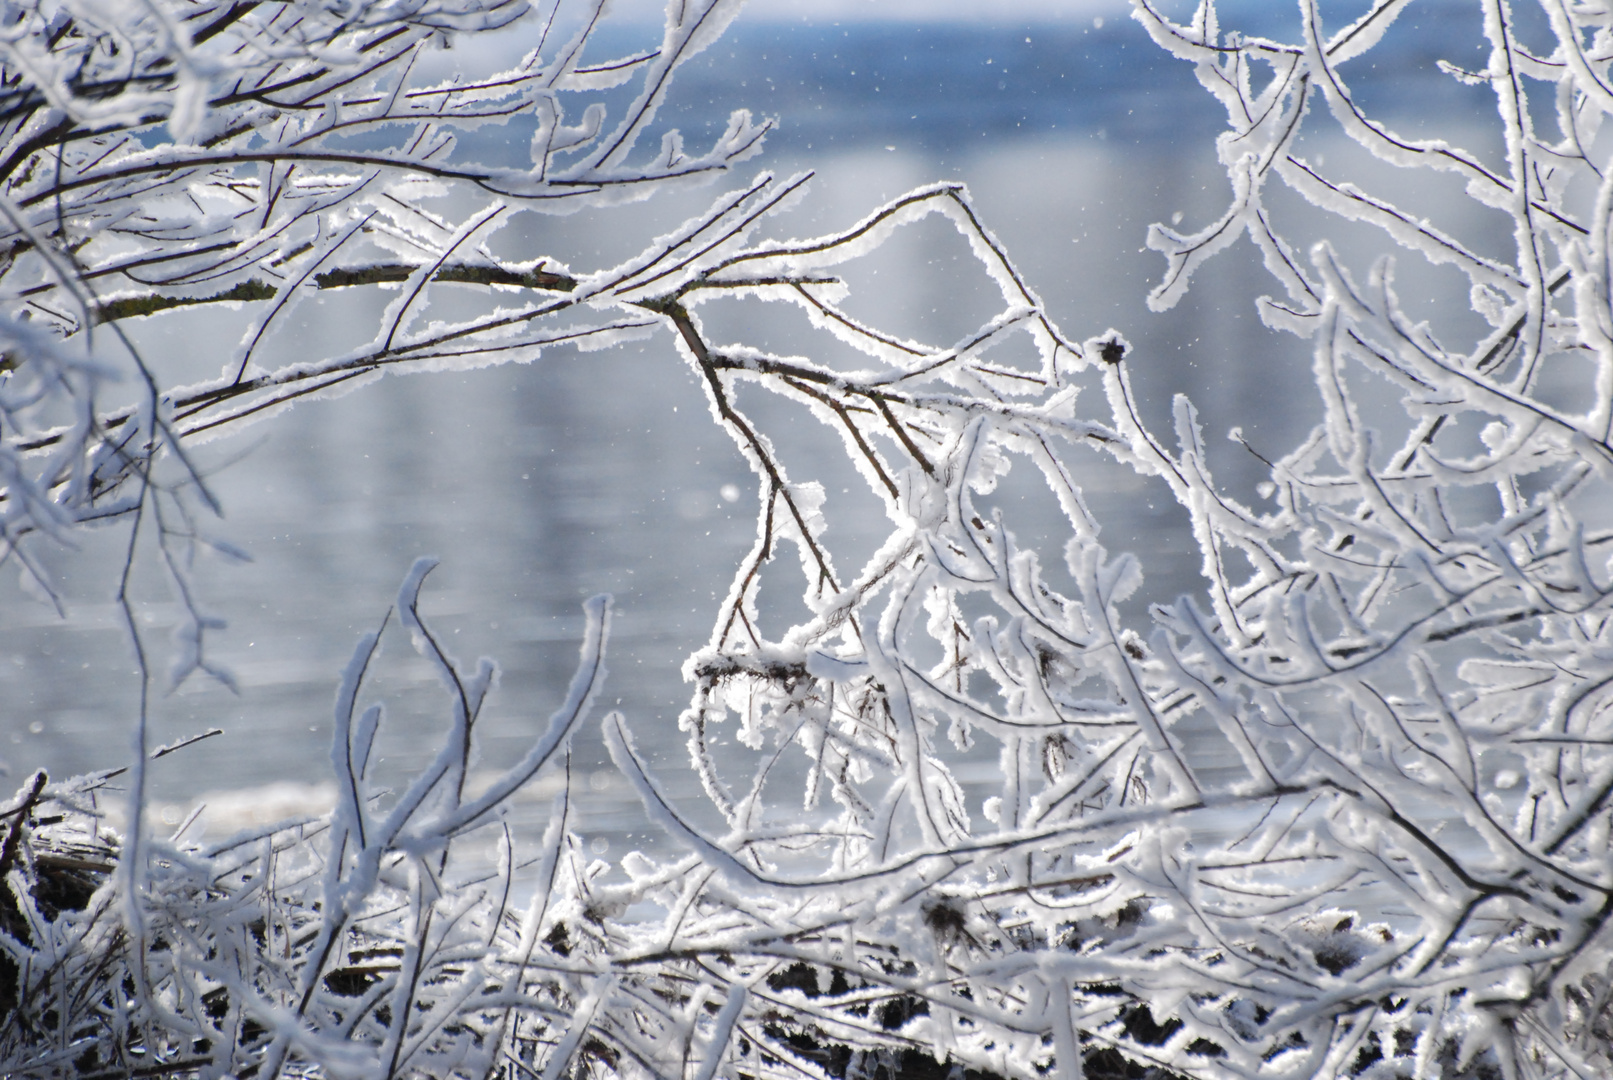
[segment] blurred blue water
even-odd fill
[[[1198,139],[1225,119],[1220,106],[1198,86],[1191,66],[1157,47],[1135,19],[1123,17],[1016,23],[1008,10],[1000,23],[865,21],[834,25],[738,21],[723,38],[680,68],[660,120],[700,144],[718,135],[731,110],[743,108],[778,120],[769,152],[786,155],[885,145],[943,161],[979,153],[982,143],[1102,135],[1124,146],[1156,149]],[[1376,115],[1439,114],[1484,104],[1486,95],[1438,71],[1441,59],[1473,71],[1484,67],[1487,55],[1476,6],[1457,0],[1425,0],[1405,13],[1368,59],[1344,67],[1357,100]],[[1221,28],[1289,43],[1300,41],[1298,5],[1239,0],[1219,5]],[[659,45],[658,27],[606,25],[590,42],[585,58],[597,62]],[[465,144],[472,154],[518,164],[519,141],[471,135]],[[1366,4],[1324,4],[1325,27],[1342,26]]]

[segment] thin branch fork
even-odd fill
[[[827,583],[833,591],[840,592],[840,586],[828,564],[826,555],[816,541],[790,489],[765,445],[746,420],[730,405],[728,393],[718,374],[719,367],[687,311],[678,299],[638,301],[639,306],[660,313],[671,321],[706,376],[708,387],[723,419],[741,435],[769,479],[770,497],[783,499],[795,522],[803,542],[817,563],[820,585]]]

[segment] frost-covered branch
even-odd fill
[[[27,537],[129,516],[152,501],[166,506],[160,541],[177,549],[213,539],[197,521],[214,509],[184,446],[317,394],[345,391],[384,372],[526,361],[556,342],[597,347],[647,329],[642,313],[610,305],[611,272],[577,273],[550,256],[514,264],[494,253],[492,234],[524,213],[550,214],[646,198],[659,189],[715,176],[756,151],[768,127],[739,111],[711,148],[688,154],[674,131],[656,152],[636,150],[664,97],[675,66],[710,43],[740,7],[732,0],[672,4],[659,49],[604,59],[589,50],[605,14],[601,0],[558,3],[533,12],[520,0],[470,0],[448,4],[38,4],[19,7],[0,36],[0,189],[0,460],[0,543],[28,567]],[[241,341],[216,353],[218,377],[186,388],[164,384],[122,326],[127,319],[200,304],[251,305]],[[277,344],[303,303],[322,291],[380,283],[399,288],[366,346],[337,355],[301,354],[289,365]],[[416,73],[446,35],[494,30],[524,18],[534,47],[512,70],[474,79],[425,80]],[[537,118],[536,131],[518,164],[500,144],[460,138],[518,117]],[[480,291],[482,312],[445,323],[420,317],[440,289]],[[601,93],[636,84],[641,88],[614,118]],[[208,620],[186,599],[198,642]],[[484,165],[474,157],[497,148],[507,159]],[[651,242],[645,261],[667,254]]]
[[[509,847],[495,874],[448,858],[471,830],[494,827],[513,790],[546,766],[566,774],[569,738],[601,685],[609,616],[603,597],[589,602],[581,660],[570,692],[525,760],[472,799],[462,786],[472,746],[457,685],[484,692],[494,670],[489,660],[468,673],[434,647],[430,629],[413,612],[431,560],[422,560],[404,582],[396,609],[418,652],[440,663],[450,688],[450,721],[436,763],[401,794],[379,789],[369,774],[370,749],[383,719],[379,703],[354,716],[381,634],[362,636],[336,695],[332,766],[342,797],[329,817],[285,822],[203,847],[148,835],[138,849],[99,824],[106,775],[51,785],[40,771],[0,816],[6,830],[0,863],[12,886],[0,903],[1,1062],[7,1076],[194,1075],[487,1075],[506,1068],[505,1056],[553,1038],[582,971],[534,955],[548,909],[565,905],[542,889],[525,915],[508,910]],[[563,783],[545,857],[558,899],[587,881],[571,883],[562,860],[569,783]],[[112,874],[138,858],[141,873]]]
[[[1529,55],[1499,3],[1478,12],[1502,123],[1503,160],[1400,135],[1355,104],[1346,78],[1407,5],[1388,1],[1338,31],[1304,5],[1293,45],[1221,33],[1211,5],[1180,26],[1139,4],[1139,19],[1226,104],[1232,128],[1220,144],[1234,199],[1224,218],[1191,237],[1153,231],[1169,265],[1157,302],[1174,302],[1204,259],[1248,234],[1286,295],[1260,304],[1270,324],[1308,337],[1324,420],[1294,452],[1271,460],[1265,507],[1245,505],[1216,484],[1197,410],[1180,399],[1169,440],[1143,424],[1118,333],[1076,342],[1060,332],[954,185],[917,190],[844,231],[810,241],[728,239],[660,272],[642,306],[666,319],[759,483],[758,531],[703,650],[685,667],[697,690],[682,722],[707,794],[725,815],[727,835],[703,835],[655,783],[618,723],[612,752],[688,858],[645,868],[621,899],[669,913],[638,938],[658,961],[697,960],[719,985],[768,986],[788,1003],[752,1069],[799,1069],[812,1048],[845,1043],[868,1055],[916,1046],[971,1068],[1024,1077],[1108,1054],[1194,1076],[1593,1075],[1607,1067],[1608,833],[1613,770],[1600,704],[1606,685],[1610,359],[1605,236],[1606,171],[1592,119],[1608,54],[1590,9],[1558,7],[1558,58]],[[935,215],[968,242],[997,311],[956,344],[913,341],[871,323],[835,270]],[[1163,484],[1190,513],[1207,593],[1156,604],[1147,636],[1126,628],[1118,607],[1143,584],[1136,561],[1104,551],[1076,480],[1093,450]],[[1324,243],[1302,256],[1261,196],[1271,178],[1429,264],[1463,272],[1492,332],[1454,348],[1402,311],[1389,260],[1356,274]],[[1326,119],[1393,165],[1457,172],[1514,244],[1504,261],[1297,156],[1299,133]],[[757,391],[804,410],[838,440],[891,521],[889,537],[860,568],[840,568],[830,541],[833,499],[770,441]],[[860,359],[802,337],[791,356],[711,339],[700,307],[751,296],[784,301]],[[991,497],[1015,463],[1035,473],[1062,513],[1060,545],[1020,541],[1010,504]],[[798,553],[806,617],[779,625],[760,596]],[[1563,142],[1538,137],[1527,97],[1541,81],[1558,106]],[[1238,767],[1206,767],[1206,747],[1225,748]]]
[[[484,794],[464,787],[491,666],[462,670],[417,615],[418,566],[396,611],[451,698],[442,752],[404,793],[368,788],[364,766],[382,714],[357,708],[377,637],[362,640],[337,694],[336,811],[201,851],[139,834],[88,861],[139,860],[62,918],[20,882],[4,945],[25,975],[112,955],[141,973],[93,983],[141,1032],[95,1053],[169,1053],[172,1070],[241,1062],[371,1075],[856,1076],[919,1056],[1023,1080],[1147,1067],[1193,1077],[1591,1077],[1609,1071],[1613,730],[1609,730],[1613,312],[1609,299],[1609,19],[1596,6],[1544,0],[1554,51],[1526,46],[1504,0],[1474,4],[1488,67],[1451,76],[1490,88],[1500,121],[1494,154],[1403,134],[1359,105],[1349,82],[1410,3],[1384,0],[1341,29],[1303,0],[1289,42],[1223,31],[1212,3],[1180,25],[1140,0],[1136,17],[1227,109],[1228,211],[1191,235],[1156,226],[1149,242],[1167,258],[1155,305],[1175,304],[1205,261],[1247,235],[1281,289],[1258,310],[1306,344],[1321,420],[1291,452],[1270,455],[1256,505],[1217,483],[1199,412],[1179,398],[1168,436],[1145,424],[1123,335],[1066,336],[955,183],[921,187],[832,234],[800,241],[773,233],[809,177],[758,176],[619,266],[584,273],[549,259],[501,263],[484,242],[517,211],[616,200],[737,161],[761,134],[744,116],[698,161],[669,139],[651,165],[626,165],[674,64],[721,29],[725,6],[676,5],[660,52],[584,69],[576,42],[477,85],[414,88],[402,73],[444,13],[386,25],[315,10],[294,25],[266,5],[221,13],[195,31],[154,18],[145,33],[171,64],[120,76],[32,75],[5,115],[43,117],[15,149],[6,209],[18,301],[12,385],[74,409],[7,429],[9,538],[117,513],[177,538],[169,493],[202,491],[183,457],[187,443],[382,372],[527,359],[549,344],[661,333],[690,367],[757,482],[757,533],[687,674],[695,693],[679,724],[720,828],[674,799],[633,743],[633,717],[605,718],[606,746],[669,844],[611,867],[584,859],[562,803],[538,848],[539,895],[523,922],[503,912],[503,891],[453,888],[450,841],[495,820],[500,801],[560,757],[597,681],[604,630],[594,624],[572,692],[530,751]],[[264,304],[217,379],[99,410],[92,336],[159,306],[243,300]],[[950,342],[889,330],[880,298],[853,289],[856,262],[910,229],[951,230],[971,252],[979,325]],[[1128,626],[1146,567],[1103,546],[1080,484],[1105,470],[1133,472],[1188,510],[1205,591],[1152,598],[1147,626]],[[1300,138],[1326,122],[1393,167],[1455,174],[1494,228],[1478,240],[1305,159]],[[1352,269],[1332,245],[1288,239],[1317,221],[1369,228],[1413,263],[1464,275],[1485,330],[1433,328],[1403,306],[1391,259]],[[383,282],[399,286],[364,347],[271,369],[262,344],[309,295]],[[820,459],[790,457],[774,426],[793,411],[844,452],[889,526],[871,554],[840,548]],[[529,107],[541,118],[530,170],[461,163],[443,132]],[[786,348],[720,340],[722,307],[763,300],[800,315]],[[597,109],[566,128],[556,95],[639,72],[644,89],[610,132]],[[436,289],[515,289],[513,303],[445,324],[419,317]],[[263,81],[221,83],[211,58],[250,29],[271,39]],[[449,182],[477,195],[457,220],[430,217],[417,200]],[[389,124],[411,133],[381,150],[341,146],[332,134]],[[1265,197],[1274,181],[1309,201],[1314,219],[1291,226]],[[34,784],[0,820],[37,822],[39,800],[87,797]],[[27,1069],[64,1071],[72,1040],[43,1052]],[[183,138],[153,147],[127,134],[138,122]],[[53,52],[31,39],[16,62],[42,71]],[[103,56],[67,34],[75,65]]]

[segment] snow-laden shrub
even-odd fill
[[[1173,304],[1203,261],[1247,232],[1283,289],[1260,313],[1307,343],[1323,419],[1294,451],[1269,458],[1259,507],[1236,500],[1214,481],[1198,413],[1178,399],[1170,439],[1148,430],[1129,381],[1134,350],[1115,330],[1081,340],[1064,335],[955,183],[914,190],[845,230],[810,240],[770,239],[776,215],[807,180],[759,177],[622,267],[592,275],[460,256],[501,211],[489,208],[429,236],[366,199],[395,172],[531,200],[638,190],[621,151],[641,127],[539,125],[541,140],[600,139],[561,175],[542,147],[530,172],[460,175],[454,166],[330,148],[331,126],[415,101],[353,49],[361,79],[343,83],[306,36],[283,54],[368,98],[258,131],[275,142],[258,188],[212,192],[247,208],[204,218],[270,230],[309,141],[354,170],[309,189],[309,245],[236,239],[218,272],[288,268],[257,328],[310,289],[394,278],[406,282],[367,352],[254,375],[252,335],[222,382],[150,398],[115,425],[90,409],[52,445],[126,448],[36,474],[39,505],[81,507],[106,498],[136,519],[196,484],[157,485],[150,466],[180,460],[185,438],[387,364],[525,358],[553,336],[667,330],[758,479],[758,535],[687,674],[696,691],[681,724],[721,834],[668,798],[619,713],[602,720],[610,753],[668,839],[659,851],[584,866],[559,809],[541,846],[540,894],[523,922],[505,914],[500,882],[452,888],[450,841],[493,818],[500,792],[472,798],[461,785],[491,667],[457,668],[413,613],[423,566],[405,583],[398,616],[450,687],[452,719],[438,764],[402,795],[367,790],[362,763],[380,713],[357,711],[369,637],[341,682],[333,763],[344,795],[334,815],[205,852],[149,837],[139,819],[119,850],[95,832],[72,905],[40,897],[51,841],[47,797],[71,820],[85,784],[27,788],[9,814],[7,954],[18,969],[9,1072],[91,1071],[360,1075],[866,1076],[953,1070],[1008,1076],[1601,1076],[1611,1069],[1610,644],[1613,314],[1608,263],[1611,32],[1603,5],[1550,0],[1526,35],[1503,0],[1473,4],[1488,63],[1449,75],[1493,90],[1501,118],[1495,152],[1400,133],[1359,107],[1348,82],[1410,3],[1390,0],[1331,30],[1306,0],[1292,44],[1221,30],[1211,4],[1180,25],[1138,0],[1136,18],[1228,107],[1229,129],[1216,143],[1234,194],[1227,214],[1198,233],[1152,232],[1169,266],[1154,303]],[[116,143],[53,180],[43,161],[20,183],[56,184],[62,200],[125,192],[103,233],[163,246],[163,261],[206,263],[201,218],[146,223],[140,185],[176,178],[232,127],[194,103],[222,70],[203,42],[154,25],[146,39],[177,58],[147,85],[178,144]],[[988,310],[975,330],[949,344],[882,327],[879,291],[852,287],[858,262],[909,229],[951,228],[971,253]],[[1136,559],[1104,547],[1080,483],[1105,467],[1131,469],[1189,511],[1207,591],[1153,606],[1146,625],[1126,626],[1121,607],[1146,584]],[[1295,229],[1339,219],[1377,229],[1416,260],[1465,274],[1483,331],[1456,345],[1404,314],[1389,258],[1353,270],[1325,241],[1301,255],[1266,188],[1273,177],[1316,208]],[[1328,122],[1390,165],[1455,173],[1492,225],[1477,243],[1327,172],[1297,149],[1303,132]],[[803,410],[835,436],[890,523],[886,541],[848,570],[831,545],[838,496],[781,449],[785,410]],[[440,281],[520,285],[545,298],[459,327],[414,327],[415,298]],[[810,326],[783,350],[718,340],[718,305],[759,299],[794,305]],[[595,622],[570,698],[510,782],[559,759],[597,671],[604,633]],[[94,280],[97,233],[64,240],[42,216],[35,257],[58,291]],[[345,33],[435,34],[434,14],[308,9]],[[103,96],[24,75],[63,125],[102,124]],[[709,38],[700,11],[675,3],[658,71]],[[366,227],[403,262],[349,264],[344,253]],[[225,24],[289,33],[269,7],[234,6]],[[702,170],[744,153],[755,134],[740,117]],[[1043,487],[1058,524],[1022,516],[1031,486]],[[423,153],[451,117],[432,115],[408,153]],[[510,108],[552,109],[553,79]],[[88,341],[94,307],[51,343]],[[668,139],[657,178],[681,174],[681,150]],[[776,599],[799,567],[802,615]],[[209,160],[194,175],[233,177],[241,163]],[[64,387],[92,372],[52,359]],[[367,205],[335,230],[327,210]],[[632,114],[648,120],[660,75]]]
[[[1218,142],[1235,200],[1225,216],[1192,236],[1154,229],[1169,268],[1154,302],[1168,306],[1213,251],[1249,232],[1284,291],[1261,314],[1309,342],[1323,420],[1293,452],[1270,461],[1264,506],[1242,505],[1215,484],[1195,408],[1180,398],[1168,440],[1145,428],[1131,390],[1129,345],[1114,331],[1078,343],[1062,335],[955,186],[922,189],[834,236],[714,252],[646,305],[665,314],[760,481],[761,527],[705,649],[688,662],[698,691],[683,723],[708,795],[727,817],[727,836],[702,835],[659,791],[621,719],[606,720],[611,753],[688,857],[638,868],[622,902],[654,901],[667,919],[622,932],[622,948],[701,956],[717,986],[757,999],[740,1014],[735,1070],[792,1072],[808,1046],[917,1047],[969,1068],[1017,1077],[1132,1062],[1200,1076],[1599,1075],[1608,1069],[1613,758],[1607,707],[1613,310],[1609,305],[1607,141],[1597,141],[1613,47],[1600,6],[1546,3],[1545,44],[1527,48],[1506,4],[1491,0],[1471,20],[1490,48],[1486,69],[1450,75],[1489,86],[1501,108],[1496,155],[1397,133],[1356,106],[1347,79],[1408,4],[1387,2],[1339,29],[1304,4],[1294,45],[1219,30],[1212,4],[1181,25],[1139,4],[1137,18],[1226,104],[1231,129]],[[966,238],[1000,302],[995,314],[956,344],[910,341],[857,318],[834,269],[929,213],[944,216]],[[1151,627],[1126,628],[1116,608],[1143,583],[1134,559],[1105,549],[1079,489],[1093,447],[1164,485],[1189,512],[1208,590],[1152,607]],[[1274,177],[1326,214],[1373,226],[1417,259],[1464,272],[1486,329],[1459,347],[1401,312],[1389,257],[1352,272],[1325,241],[1300,256],[1263,194]],[[841,570],[822,531],[835,501],[785,468],[763,428],[756,389],[791,400],[836,432],[892,523],[888,541],[858,569]],[[1455,171],[1516,254],[1500,260],[1298,156],[1301,133],[1325,120],[1392,165]],[[852,364],[784,356],[709,339],[696,306],[740,288],[788,301],[862,356]],[[1019,540],[1013,499],[992,496],[1013,470],[1031,469],[1065,513],[1063,544]],[[798,553],[810,617],[774,631],[758,590]],[[1236,769],[1205,768],[1209,744],[1236,755]],[[1556,137],[1537,135],[1555,105]]]
[[[0,1057],[9,1076],[252,1075],[485,1075],[538,1061],[573,1006],[560,982],[529,965],[536,948],[566,951],[557,916],[572,910],[541,887],[525,913],[509,908],[513,862],[508,833],[496,873],[467,871],[449,859],[455,838],[498,823],[497,812],[512,793],[558,756],[601,682],[607,613],[605,597],[590,602],[581,660],[568,695],[525,755],[474,796],[465,785],[477,718],[496,671],[489,660],[465,671],[447,655],[417,613],[418,593],[434,562],[421,559],[404,582],[395,610],[403,630],[437,671],[451,700],[443,745],[431,764],[402,792],[378,789],[369,776],[371,751],[384,718],[379,704],[359,711],[356,705],[381,634],[362,637],[338,687],[331,766],[341,793],[334,813],[250,829],[206,848],[181,843],[188,820],[169,839],[147,838],[138,870],[117,887],[118,836],[98,825],[97,793],[115,773],[52,785],[38,772],[3,814],[10,826],[1,859],[11,889],[0,901],[0,971],[7,975]],[[574,895],[575,854],[566,850],[567,803],[560,796],[534,872],[555,896]],[[610,1060],[617,1052],[595,1042],[571,1049]]]

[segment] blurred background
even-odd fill
[[[238,695],[200,676],[154,702],[154,744],[217,727],[225,731],[152,767],[157,813],[176,824],[200,801],[212,834],[324,804],[334,684],[358,634],[378,625],[415,556],[441,555],[422,608],[457,658],[496,657],[503,676],[482,723],[484,770],[517,758],[559,700],[577,657],[581,599],[604,590],[616,596],[609,683],[572,762],[581,829],[598,855],[654,843],[599,746],[597,718],[621,707],[670,790],[693,809],[700,800],[675,723],[689,696],[679,667],[709,636],[717,604],[754,535],[755,479],[710,415],[701,389],[665,334],[600,353],[553,349],[532,365],[385,379],[338,400],[313,402],[205,448],[202,459],[228,515],[213,531],[252,555],[250,564],[203,558],[195,566],[203,606],[229,624],[210,636],[211,658],[235,672]],[[1143,245],[1151,221],[1196,231],[1222,214],[1229,192],[1213,146],[1226,118],[1186,65],[1155,47],[1124,4],[1097,0],[754,0],[724,38],[682,69],[656,127],[681,129],[691,148],[710,141],[737,107],[778,120],[764,153],[718,184],[733,185],[760,171],[817,173],[806,201],[771,226],[773,236],[811,236],[849,225],[888,199],[929,181],[956,179],[1070,338],[1085,339],[1114,326],[1132,341],[1131,373],[1148,424],[1168,434],[1172,395],[1188,393],[1200,409],[1219,476],[1238,497],[1257,503],[1258,461],[1223,436],[1233,424],[1267,458],[1287,452],[1317,420],[1307,343],[1261,326],[1253,298],[1274,288],[1246,240],[1217,257],[1174,311],[1156,315],[1144,302],[1164,263]],[[137,698],[129,645],[111,604],[126,530],[111,529],[74,551],[35,549],[54,567],[69,609],[63,619],[7,574],[0,595],[0,783],[18,784],[37,766],[59,778],[126,762]],[[1437,70],[1439,58],[1476,69],[1486,61],[1477,15],[1458,2],[1431,0],[1410,9],[1352,84],[1358,102],[1415,135],[1430,117],[1447,137],[1495,159],[1494,103]],[[1081,479],[1110,551],[1136,551],[1148,578],[1125,612],[1143,630],[1147,605],[1198,588],[1199,557],[1169,492],[1094,457]],[[645,203],[565,217],[522,216],[497,242],[514,259],[549,253],[580,272],[615,264],[703,207],[721,188],[666,193]],[[961,243],[938,221],[869,260],[886,324],[945,342],[966,330],[952,293]],[[400,637],[389,638],[373,696],[387,702],[382,771],[399,779],[431,758],[448,715],[442,690]],[[1507,258],[1510,235],[1437,178],[1409,184],[1318,125],[1301,149],[1332,175],[1383,189],[1487,253]],[[771,432],[799,479],[824,480],[830,541],[851,573],[888,524],[833,453],[813,458],[811,419],[777,414]],[[239,331],[241,313],[190,308],[127,323],[146,350],[176,373],[201,360],[204,376]],[[280,343],[281,359],[364,339],[389,293],[332,292]],[[1400,275],[1412,312],[1457,338],[1477,332],[1458,274],[1407,268]],[[480,74],[509,67],[530,46],[523,27],[486,40],[460,39],[432,62]],[[588,54],[601,59],[659,43],[656,5],[623,2]],[[1297,6],[1250,0],[1223,5],[1223,25],[1297,41]],[[162,665],[176,612],[152,564],[141,573],[142,619]],[[466,136],[458,152],[464,159],[517,165],[528,131],[519,123]],[[1361,276],[1384,246],[1371,232],[1328,229]],[[557,781],[552,777],[517,807],[519,830],[535,842]],[[1056,522],[1010,485],[998,498],[1025,498],[1025,528],[1061,551]],[[1304,249],[1306,209],[1275,190],[1269,203]],[[1368,3],[1322,4],[1329,25],[1343,25]],[[741,341],[747,315],[706,318]]]

